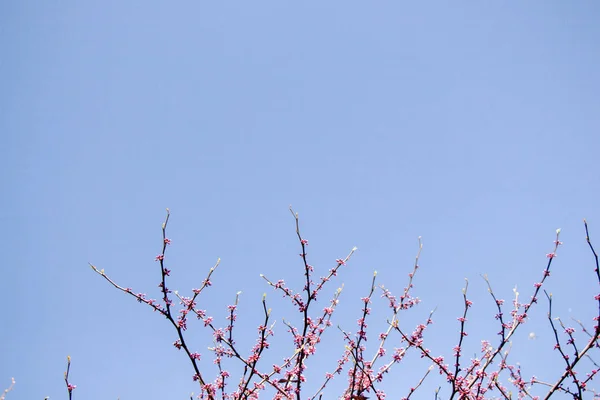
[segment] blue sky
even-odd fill
[[[292,309],[258,277],[260,273],[298,285],[303,277],[289,204],[299,213],[312,265],[324,272],[356,245],[359,249],[328,294],[345,283],[336,323],[352,332],[373,271],[378,270],[378,281],[398,294],[405,285],[421,235],[425,244],[414,292],[423,302],[407,316],[407,330],[438,306],[427,340],[433,353],[449,356],[456,341],[464,278],[468,278],[473,310],[468,324],[470,346],[477,350],[481,339],[495,340],[494,309],[480,274],[488,274],[499,297],[509,300],[515,284],[527,299],[544,266],[558,227],[564,241],[547,288],[555,294],[555,314],[582,319],[590,328],[596,311],[593,263],[584,240],[582,217],[589,220],[592,237],[600,247],[600,162],[598,157],[600,120],[600,3],[549,1],[463,3],[449,2],[229,2],[67,1],[39,2],[25,1],[0,3],[2,174],[5,191],[0,201],[3,251],[0,387],[8,386],[13,375],[18,383],[6,399],[67,398],[62,378],[67,354],[71,356],[75,399],[183,399],[196,389],[188,361],[171,346],[175,334],[160,317],[106,284],[86,264],[92,262],[121,284],[158,298],[159,271],[153,257],[160,251],[160,228],[167,206],[172,210],[169,234],[173,242],[166,260],[173,270],[172,286],[183,293],[197,287],[217,258],[223,259],[201,304],[224,322],[225,309],[241,289],[239,344],[251,347],[264,291],[279,325],[274,344],[289,345],[281,317],[292,316]],[[526,374],[551,378],[562,372],[545,316],[547,304],[542,300],[516,339],[511,361],[520,361]],[[405,395],[427,367],[416,355],[382,386],[393,396]],[[334,328],[311,371],[317,379],[333,367],[344,346]],[[373,340],[389,315],[383,301],[376,303],[371,324]],[[200,326],[190,326],[190,334],[209,365],[205,332]],[[430,399],[438,384],[437,375],[426,381],[419,394]],[[272,350],[270,357],[282,358],[284,351]],[[525,340],[534,331],[539,339]]]

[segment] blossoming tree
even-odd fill
[[[570,398],[577,399],[598,397],[589,385],[600,368],[591,357],[591,352],[599,347],[600,293],[595,296],[599,311],[589,330],[579,321],[579,332],[552,315],[552,295],[543,290],[560,245],[558,228],[552,248],[538,282],[534,284],[529,302],[521,302],[517,291],[509,306],[496,296],[488,279],[484,277],[497,312],[495,316],[499,327],[498,337],[495,342],[482,340],[479,354],[467,361],[463,355],[467,332],[467,317],[472,304],[467,295],[467,286],[463,290],[463,309],[458,317],[459,333],[449,361],[435,354],[427,347],[424,333],[433,322],[433,314],[415,326],[404,326],[399,316],[416,305],[421,301],[412,292],[422,247],[420,238],[416,257],[406,285],[398,296],[383,286],[377,286],[375,272],[366,296],[361,299],[362,306],[355,334],[340,329],[345,346],[333,369],[316,382],[308,382],[305,372],[308,365],[317,357],[324,332],[334,326],[332,322],[342,289],[338,288],[325,305],[318,305],[317,298],[350,260],[356,248],[352,249],[344,258],[338,258],[325,276],[315,279],[315,269],[309,262],[307,255],[308,242],[301,234],[298,214],[291,210],[294,219],[304,274],[302,289],[296,291],[281,280],[272,280],[261,274],[265,282],[290,302],[299,314],[299,324],[284,322],[285,328],[291,335],[294,350],[281,358],[279,363],[268,365],[264,360],[275,332],[272,313],[264,295],[262,299],[262,321],[258,324],[255,343],[249,351],[239,348],[234,339],[239,295],[233,304],[227,306],[227,324],[218,326],[208,312],[198,307],[199,298],[211,285],[212,275],[219,265],[219,261],[210,269],[201,286],[186,297],[169,288],[168,282],[171,272],[167,264],[167,250],[172,241],[167,237],[168,212],[162,227],[161,251],[156,258],[159,269],[161,299],[155,300],[117,283],[102,270],[91,264],[92,269],[114,287],[153,309],[171,325],[176,336],[173,346],[186,354],[192,369],[192,379],[198,384],[198,399],[256,399],[267,397],[274,399],[330,399],[335,397],[346,400],[385,399],[387,378],[395,366],[406,361],[406,355],[413,352],[429,362],[429,366],[402,398],[413,398],[420,387],[421,396],[454,399]],[[539,300],[542,295],[547,299],[547,316],[555,342],[554,349],[564,368],[550,383],[522,375],[520,366],[510,361],[511,338],[526,321],[531,308],[543,306]],[[367,352],[368,324],[374,295],[383,297],[390,308],[384,331],[373,333],[377,343],[371,353]],[[199,320],[203,327],[212,333],[214,346],[208,348],[211,357],[193,351],[186,334],[192,319]],[[423,385],[433,370],[442,376],[449,388],[428,393]],[[586,240],[593,257],[595,278],[600,282],[598,257],[590,240],[587,222],[584,221]],[[70,400],[76,386],[69,381],[70,356],[64,378]],[[211,358],[217,369],[216,376],[209,376],[204,361]],[[334,379],[342,380],[342,390],[336,393],[330,391]],[[237,362],[239,375],[234,377],[228,366]],[[3,400],[12,386],[0,396]]]

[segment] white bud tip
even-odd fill
[[[557,230],[556,228],[556,233],[559,234],[560,234],[561,230],[559,227]]]

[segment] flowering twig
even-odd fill
[[[459,317],[458,320],[460,323],[460,332],[459,341],[457,345],[454,349],[455,355],[455,369],[454,376],[458,377],[460,370],[460,358],[462,349],[462,345],[464,338],[468,335],[465,331],[465,326],[466,318],[468,311],[472,304],[472,302],[467,299],[468,281],[469,280],[465,279],[466,283],[462,291],[463,293],[464,309],[462,317]],[[452,383],[452,393],[450,399],[452,399],[457,392],[457,385],[456,387],[457,380],[453,378]]]
[[[90,265],[93,270],[104,278],[116,288],[135,297],[139,301],[148,305],[166,317],[175,329],[177,333],[178,339],[175,346],[180,349],[183,348],[191,362],[195,372],[194,379],[198,381],[201,387],[205,387],[206,383],[200,371],[197,361],[201,356],[197,353],[190,352],[182,332],[186,330],[186,315],[189,310],[189,306],[183,310],[182,315],[176,320],[172,313],[172,301],[168,295],[172,292],[167,288],[166,279],[170,274],[170,270],[165,267],[164,263],[166,250],[171,241],[166,235],[166,230],[170,215],[168,208],[165,220],[162,225],[162,252],[154,259],[159,262],[161,273],[161,281],[159,285],[163,296],[164,307],[154,300],[146,298],[144,294],[140,293],[136,294],[129,288],[122,287],[109,278],[105,273],[104,269],[98,270],[98,268],[91,264]],[[210,286],[210,282],[207,278],[202,287]],[[209,278],[212,273],[219,263],[210,269]],[[194,291],[194,298],[199,294],[201,290]],[[209,394],[209,399],[214,399]]]
[[[561,353],[566,362],[567,366],[561,377],[557,380],[553,386],[548,392],[545,397],[547,400],[555,391],[562,389],[561,385],[568,376],[572,376],[575,384],[576,384],[580,397],[582,391],[585,390],[585,385],[598,371],[597,369],[592,372],[586,381],[582,382],[576,379],[574,368],[592,347],[597,346],[597,342],[600,337],[600,327],[599,323],[600,319],[600,294],[597,294],[594,299],[598,302],[598,314],[594,319],[596,323],[594,329],[594,333],[589,339],[585,347],[580,352],[576,353],[572,361],[569,361],[568,356],[565,356],[560,347],[560,344],[557,339],[557,343],[556,347]],[[584,218],[584,224],[586,236],[586,240],[595,260],[595,270],[598,281],[600,282],[600,267],[597,253],[596,253],[589,236],[587,221]],[[572,334],[574,330],[570,327],[568,334],[570,338],[569,341],[574,341]],[[555,337],[557,337],[556,330],[555,331]]]
[[[11,378],[11,385],[6,389],[3,392],[0,396],[0,400],[5,400],[6,394],[12,390],[15,384],[15,379],[13,378]]]
[[[369,303],[371,302],[371,298],[375,290],[375,282],[377,273],[376,271],[373,275],[370,291],[367,297],[360,299],[364,302],[362,316],[358,321],[359,329],[356,336],[356,340],[351,353],[354,360],[354,368],[351,377],[351,384],[349,390],[350,397],[354,396],[354,392],[356,391],[356,396],[360,396],[364,390],[368,387],[372,387],[373,383],[369,373],[364,372],[365,364],[363,360],[363,349],[361,346],[361,342],[367,339],[366,332],[367,327],[366,320],[367,317],[370,313]],[[361,368],[361,377],[363,381],[366,375],[369,381],[367,387],[365,387],[366,382],[360,382],[359,383],[358,387],[356,387],[358,375],[357,377],[358,368]],[[371,369],[371,363],[366,363],[368,364],[367,368]],[[375,391],[374,386],[373,389]]]
[[[411,387],[409,393],[406,397],[402,398],[402,400],[408,400],[423,383],[426,377],[427,377],[434,367],[434,365],[431,365],[427,370],[425,374],[424,375],[414,387]]]
[[[537,303],[537,296],[546,278],[550,276],[550,269],[552,262],[556,256],[558,246],[563,243],[559,241],[560,229],[556,229],[556,238],[554,242],[555,246],[552,252],[547,254],[548,261],[545,269],[544,269],[541,281],[534,285],[535,288],[534,293],[531,298],[531,302],[523,305],[523,311],[520,315],[518,312],[519,305],[518,300],[518,294],[515,289],[516,297],[514,303],[516,308],[512,311],[513,321],[509,324],[502,324],[502,337],[498,346],[486,360],[480,370],[483,375],[498,354],[499,354],[520,325],[525,322],[529,310],[534,303]],[[469,390],[473,387],[477,381],[477,379],[473,377],[468,385]],[[498,300],[492,295],[499,309],[499,316],[503,315],[500,307],[502,303],[498,303]],[[508,333],[505,333],[505,329],[509,329]]]
[[[65,382],[68,392],[69,400],[73,399],[72,398],[72,393],[73,391],[76,387],[77,386],[69,382],[69,374],[70,370],[71,358],[69,355],[67,358],[67,368],[65,373],[64,374],[64,378]]]
[[[566,365],[565,369],[572,378],[578,389],[579,399],[582,395],[582,389],[578,382],[574,372],[571,367],[569,360],[569,356],[565,354],[561,345],[557,330],[554,323],[552,316],[552,294],[549,294],[545,289],[544,292],[548,300],[548,311],[547,316],[554,334],[556,345],[555,343],[554,349],[559,351],[560,354]],[[570,330],[566,329],[565,331],[569,336],[570,338],[568,343],[574,345],[574,340],[572,334],[574,330]],[[579,355],[575,346],[576,356],[577,358]]]
[[[290,207],[290,211],[294,217],[296,233],[301,249],[300,255],[302,259],[306,281],[304,288],[305,298],[299,293],[295,293],[285,285],[283,280],[274,283],[262,274],[260,276],[272,287],[283,292],[284,297],[288,297],[302,315],[302,326],[300,331],[287,323],[289,329],[293,336],[295,346],[298,351],[295,355],[292,368],[286,372],[286,388],[291,381],[295,383],[294,391],[297,399],[300,400],[301,386],[304,379],[303,373],[306,359],[315,353],[317,344],[324,330],[331,325],[330,320],[341,291],[339,288],[331,302],[331,306],[324,309],[324,314],[315,320],[309,314],[309,309],[313,301],[316,301],[318,294],[332,277],[336,276],[340,268],[345,265],[356,250],[355,246],[344,259],[337,259],[335,268],[330,269],[329,274],[325,277],[315,286],[310,277],[315,268],[308,263],[307,252],[308,241],[301,236],[298,214]]]

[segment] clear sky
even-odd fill
[[[374,270],[380,282],[397,294],[403,289],[422,235],[424,248],[414,291],[424,302],[407,316],[407,330],[438,306],[426,340],[432,353],[449,356],[457,339],[464,278],[470,279],[469,296],[474,303],[467,330],[474,353],[482,339],[495,340],[494,308],[480,275],[487,272],[498,296],[510,300],[515,284],[526,300],[540,277],[557,228],[562,228],[563,242],[547,287],[555,296],[555,313],[565,319],[580,318],[591,328],[597,288],[591,256],[585,245],[582,217],[589,220],[592,237],[600,248],[600,23],[599,1],[454,2],[346,1],[281,2],[29,1],[0,2],[0,130],[2,137],[1,243],[3,247],[0,336],[0,387],[7,387],[13,375],[18,383],[6,399],[66,399],[63,377],[67,354],[71,356],[75,399],[184,399],[197,390],[188,361],[172,347],[174,333],[160,317],[108,285],[87,266],[91,261],[121,284],[158,298],[159,271],[153,257],[160,252],[160,228],[167,206],[172,211],[169,235],[173,242],[166,259],[173,271],[172,287],[189,294],[219,257],[223,260],[200,304],[221,321],[236,292],[242,290],[238,342],[249,351],[260,316],[260,299],[264,292],[278,322],[274,344],[289,342],[281,318],[293,315],[291,307],[259,278],[260,272],[275,280],[283,278],[299,288],[302,272],[289,204],[299,213],[312,264],[323,273],[355,245],[359,249],[336,283],[323,292],[321,305],[340,283],[346,284],[336,323],[352,332]],[[564,369],[555,353],[543,299],[515,341],[511,361],[520,361],[527,378],[534,374],[551,380]],[[417,356],[397,368],[382,387],[397,397],[406,394],[427,367]],[[344,351],[338,330],[332,329],[310,371],[318,379]],[[374,305],[370,346],[390,315],[379,298]],[[211,369],[204,329],[190,323],[190,338]],[[422,398],[430,398],[438,383],[437,373],[420,388]],[[274,347],[269,356],[276,360],[288,354]],[[526,341],[532,331],[539,339]]]

